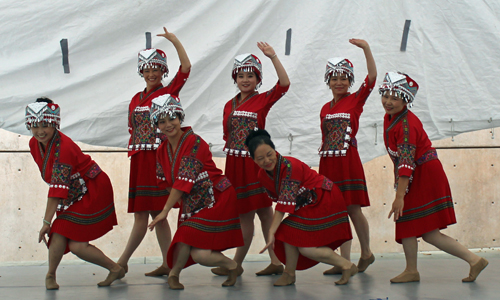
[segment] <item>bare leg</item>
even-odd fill
[[[60,288],[56,281],[56,271],[59,264],[64,254],[66,248],[67,238],[57,233],[53,233],[51,237],[51,241],[49,249],[49,266],[48,271],[46,277],[46,288],[49,290],[56,289]]]
[[[273,217],[273,211],[272,207],[263,207],[265,208],[261,208],[256,211],[261,223],[262,231],[267,245],[268,239],[269,230],[270,228],[272,223]],[[277,257],[273,249],[272,248],[268,248],[268,252],[271,260],[271,263],[275,265],[281,265],[280,261]]]
[[[240,221],[242,233],[243,234],[244,246],[238,247],[235,254],[234,259],[240,267],[250,247],[253,238],[254,230],[254,219],[256,211],[252,211],[244,214],[240,214]]]
[[[426,233],[422,235],[423,240],[433,245],[441,250],[446,252],[452,255],[462,259],[467,262],[472,266],[480,260],[480,257],[470,251],[456,240],[442,233],[437,229]]]
[[[180,273],[184,267],[190,256],[191,248],[189,245],[182,243],[176,243],[174,251],[174,264],[172,270],[171,270],[167,281],[171,289],[184,289],[184,287],[179,281]]]
[[[147,231],[147,227],[149,218],[149,211],[143,211],[141,212],[134,212],[134,222],[132,230],[128,241],[125,249],[118,261],[118,264],[124,268],[127,273],[128,269],[127,265],[130,258],[142,241]]]
[[[352,240],[349,240],[345,242],[338,248],[340,248],[341,256],[347,260],[349,261],[351,260],[350,256],[351,252]]]
[[[294,284],[296,279],[295,274],[299,256],[299,249],[291,244],[284,243],[285,252],[286,256],[286,262],[284,271],[282,275],[274,284],[274,286],[285,286],[289,285]]]
[[[404,272],[395,277],[390,280],[393,283],[401,283],[418,281],[420,280],[419,273],[417,269],[417,259],[418,243],[416,237],[406,238],[402,239],[402,242],[406,260],[406,267]]]
[[[360,205],[348,205],[347,209],[349,216],[353,224],[360,242],[361,252],[361,258],[366,259],[370,258],[372,254],[370,247],[369,226],[368,222],[366,218],[362,212]]]
[[[98,283],[99,286],[109,286],[112,282],[125,276],[125,271],[120,265],[116,263],[104,254],[101,250],[87,242],[80,242],[69,240],[68,244],[71,251],[73,253],[83,260],[90,262],[105,268],[109,270],[110,272],[107,277],[104,281]]]
[[[224,287],[233,286],[236,282],[238,276],[237,271],[238,264],[233,260],[227,257],[220,252],[206,249],[202,249],[191,247],[191,255],[194,261],[202,265],[207,266],[218,266],[228,270],[228,277],[226,281],[221,285]]]
[[[467,282],[473,282],[482,270],[488,265],[488,261],[473,253],[457,241],[454,239],[442,233],[436,229],[436,230],[423,234],[423,240],[435,246],[441,250],[464,260],[469,263],[471,269],[468,277],[461,280]]]
[[[301,254],[313,260],[340,267],[344,270],[351,269],[352,263],[339,255],[335,251],[328,247],[299,247],[298,249]]]
[[[171,232],[168,220],[159,223],[155,226],[155,230],[157,238],[162,254],[163,262],[161,266],[155,270],[151,272],[145,273],[146,276],[159,276],[168,275],[170,271],[167,262],[167,256],[171,241]],[[152,211],[150,213],[153,219],[161,212],[159,211]]]

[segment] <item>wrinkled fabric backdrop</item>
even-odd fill
[[[319,161],[317,150],[321,143],[319,116],[320,108],[333,97],[323,80],[327,58],[342,56],[353,61],[356,81],[351,91],[356,91],[367,73],[363,51],[347,42],[350,37],[366,39],[370,44],[378,69],[377,88],[387,71],[403,71],[415,79],[420,86],[412,111],[421,119],[431,139],[438,139],[464,132],[500,126],[500,110],[498,72],[500,61],[500,1],[465,1],[459,4],[444,0],[414,1],[383,0],[377,1],[329,1],[273,0],[235,1],[231,0],[147,1],[0,1],[0,37],[0,128],[16,133],[30,135],[24,125],[24,108],[40,96],[50,97],[61,106],[62,131],[73,139],[94,145],[126,147],[128,139],[127,122],[128,104],[133,95],[145,87],[144,80],[137,75],[137,52],[146,47],[145,32],[152,32],[152,46],[166,51],[170,71],[169,82],[179,67],[176,51],[169,41],[155,35],[164,27],[176,34],[185,47],[192,63],[191,76],[179,95],[187,115],[185,125],[189,125],[210,144],[215,156],[222,156],[222,113],[224,104],[236,94],[237,90],[231,78],[233,60],[236,55],[249,52],[257,55],[263,63],[263,84],[259,91],[267,91],[276,83],[277,77],[271,62],[257,49],[256,42],[265,40],[273,46],[289,75],[291,82],[290,91],[270,110],[266,125],[281,154],[294,156],[315,167]],[[374,90],[367,101],[357,136],[361,157],[364,163],[386,153],[383,144],[383,111],[378,90]],[[68,39],[70,74],[64,74],[60,39]],[[411,21],[406,51],[399,51],[406,19]],[[285,55],[286,31],[292,30],[290,55]]]

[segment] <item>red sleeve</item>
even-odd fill
[[[179,165],[174,183],[172,187],[178,190],[180,190],[188,194],[190,193],[192,188],[198,177],[201,174],[204,167],[204,163],[210,153],[209,148],[205,141],[195,134],[190,139],[185,142],[181,153],[182,157]],[[206,176],[208,176],[207,172]]]
[[[79,147],[70,139],[66,137],[66,139],[61,133],[61,142],[58,163],[54,162],[52,169],[52,174],[49,186],[48,197],[52,197],[66,199],[68,197],[71,181],[71,175],[72,175],[78,172],[77,168],[79,164],[84,164],[90,162],[91,160],[89,156],[82,153]]]
[[[279,99],[285,95],[289,88],[289,86],[283,87],[279,86],[279,80],[276,85],[270,90],[265,93],[265,98],[266,106],[270,109]]]
[[[396,135],[397,150],[399,159],[397,168],[399,176],[411,176],[415,167],[415,159],[416,149],[417,133],[416,128],[410,125],[408,121],[408,115],[401,120],[401,125],[397,127],[399,129]]]
[[[166,160],[164,155],[166,150],[164,146],[165,144],[166,143],[162,143],[156,152],[156,172],[157,184],[159,188],[164,189],[171,186],[172,185],[171,183],[167,181],[166,175],[162,166],[169,167],[168,159]],[[166,170],[169,171],[169,169]]]
[[[369,81],[368,74],[358,90],[355,94],[356,104],[356,108],[361,109],[361,111],[367,99],[371,93],[375,85],[375,80],[370,86],[368,83]]]
[[[186,73],[181,72],[181,66],[179,66],[179,69],[175,76],[170,82],[164,89],[164,94],[169,94],[173,95],[178,96],[180,92],[188,78],[190,74],[190,72]]]

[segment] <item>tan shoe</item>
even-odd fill
[[[286,272],[283,272],[281,277],[272,285],[277,286],[286,286],[291,285],[295,283],[296,279],[295,275],[293,275],[293,276]]]
[[[226,268],[222,267],[218,267],[216,268],[212,268],[211,271],[214,274],[220,276],[228,276],[229,274],[229,270]],[[238,265],[237,270],[237,276],[241,276],[244,271],[241,265]]]
[[[56,279],[54,275],[48,275],[47,273],[45,281],[47,291],[48,290],[57,290],[59,289],[59,285],[57,284]]]
[[[391,283],[402,283],[415,282],[419,282],[420,280],[419,272],[408,272],[404,271],[404,272],[397,276],[391,279],[390,280]]]
[[[482,270],[486,268],[486,267],[489,263],[486,259],[482,258],[481,258],[477,263],[470,267],[470,272],[468,277],[462,279],[462,282],[474,282],[479,274],[480,274]]]
[[[100,287],[110,286],[113,281],[123,278],[125,275],[125,271],[123,267],[120,267],[120,270],[115,272],[110,271],[107,277],[104,281],[99,282],[97,285]]]
[[[277,275],[279,275],[283,273],[284,269],[283,265],[275,265],[271,263],[270,265],[269,265],[264,269],[260,271],[255,273],[258,276]]]
[[[359,274],[365,271],[369,265],[370,265],[375,261],[375,257],[372,252],[372,254],[368,259],[364,259],[360,258],[357,266]]]
[[[172,275],[168,277],[167,282],[169,285],[170,289],[175,290],[183,290],[184,288],[184,287],[179,281],[179,277],[176,275]]]
[[[335,266],[323,272],[324,275],[335,275],[342,274],[342,268],[337,266]]]
[[[238,274],[238,268],[236,268],[232,270],[228,270],[228,276],[227,280],[222,283],[222,286],[225,287],[234,286],[237,280]]]
[[[353,276],[358,273],[358,270],[356,265],[354,264],[352,264],[350,268],[346,270],[342,270],[342,275],[341,279],[335,282],[336,285],[343,285],[347,284],[351,276]]]
[[[144,274],[146,275],[144,276],[149,276],[154,277],[167,275],[168,276],[171,270],[170,268],[165,267],[162,265],[155,270]]]

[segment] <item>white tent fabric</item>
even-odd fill
[[[451,1],[440,0],[410,1],[385,0],[375,1],[342,1],[262,0],[244,1],[220,0],[161,1],[157,0],[139,1],[14,1],[0,0],[1,35],[0,54],[0,128],[22,134],[29,134],[24,126],[24,108],[40,96],[48,96],[60,104],[62,113],[62,131],[75,140],[96,145],[125,147],[128,141],[127,122],[128,103],[133,95],[144,88],[145,83],[136,73],[137,52],[145,47],[145,32],[152,32],[154,46],[167,52],[171,80],[180,65],[175,50],[165,38],[155,36],[165,26],[179,37],[187,51],[192,63],[191,75],[180,95],[187,117],[185,123],[212,145],[213,155],[222,156],[222,111],[224,104],[237,93],[230,76],[234,56],[251,51],[263,61],[264,77],[261,92],[268,90],[276,83],[277,77],[270,61],[257,49],[256,42],[267,41],[274,47],[289,74],[291,85],[289,92],[273,107],[267,119],[267,126],[281,154],[294,156],[312,165],[319,164],[317,150],[321,142],[318,111],[333,96],[322,80],[327,58],[343,56],[353,61],[356,79],[353,91],[357,90],[366,75],[366,66],[362,50],[348,43],[348,39],[353,37],[365,39],[370,43],[378,68],[377,86],[381,83],[386,72],[399,70],[407,73],[419,83],[420,87],[412,110],[420,117],[431,139],[438,139],[458,133],[500,126],[500,103],[497,99],[500,90],[497,77],[500,60],[500,1]],[[384,112],[376,89],[366,103],[358,135],[359,151],[364,162],[386,153],[383,145],[382,122]],[[60,39],[68,39],[70,74],[63,73]],[[406,52],[399,51],[405,20],[411,20]],[[292,29],[291,54],[285,56],[285,39],[287,29]]]

